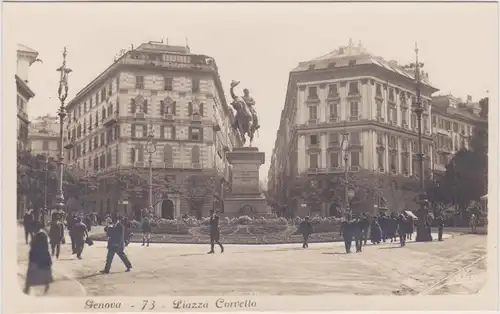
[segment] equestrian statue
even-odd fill
[[[257,131],[260,127],[258,123],[258,118],[254,107],[255,103],[254,99],[249,94],[249,90],[245,88],[243,91],[245,96],[236,96],[234,93],[234,88],[241,82],[232,80],[230,87],[230,93],[233,100],[231,104],[236,111],[236,114],[233,126],[234,129],[239,131],[242,137],[243,143],[244,145],[246,142],[246,134],[249,138],[249,144],[251,147],[254,136],[255,131]]]

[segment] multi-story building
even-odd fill
[[[278,203],[291,200],[289,181],[301,175],[334,174],[342,174],[345,168],[342,147],[343,133],[348,133],[349,143],[347,170],[352,174],[363,169],[378,174],[387,174],[397,176],[415,176],[419,174],[417,160],[414,155],[417,151],[417,118],[412,109],[416,103],[415,73],[405,69],[395,61],[387,61],[382,58],[370,54],[360,44],[356,46],[351,41],[349,45],[341,47],[326,55],[310,61],[302,62],[290,73],[285,102],[269,171],[269,193],[279,199]],[[426,73],[421,73],[421,99],[424,110],[422,121],[424,157],[424,169],[427,177],[431,175],[432,141],[431,121],[432,105],[432,94],[439,90],[430,84]],[[322,207],[311,209],[310,214],[329,215],[327,204]],[[302,207],[300,198],[290,204],[279,204],[295,208],[294,212],[299,213]]]
[[[54,158],[57,158],[59,151],[59,136],[60,128],[59,117],[46,115],[46,116],[37,117],[30,123],[28,139],[29,141],[29,147],[33,155],[37,155],[39,154]]]
[[[29,121],[27,109],[29,100],[35,96],[35,94],[28,84],[29,69],[32,64],[37,60],[38,52],[24,45],[18,44],[17,47],[17,65],[15,77],[17,93],[17,149],[23,150],[28,148],[28,133]]]
[[[153,136],[156,150],[152,155],[152,164],[155,175],[165,175],[178,186],[182,186],[188,176],[205,173],[222,173],[228,181],[230,169],[225,154],[241,144],[241,140],[231,127],[233,112],[227,105],[215,60],[205,55],[191,53],[189,48],[149,42],[127,52],[85,87],[67,104],[67,132],[66,137],[67,160],[83,170],[100,173],[121,169],[147,169],[149,156],[146,145],[151,131]],[[147,192],[143,198],[128,199],[128,203],[119,209],[123,195],[118,197],[102,191],[96,197],[92,210],[98,212],[110,212],[121,210],[136,214],[147,205]],[[155,205],[157,215],[166,218],[178,217],[193,210],[183,195],[176,193],[165,197]],[[211,208],[212,204],[208,201],[203,208],[204,214]]]
[[[451,95],[440,95],[432,98],[433,109],[432,122],[432,126],[434,135],[433,166],[434,173],[437,175],[443,174],[446,170],[446,166],[457,151],[463,148],[469,149],[469,138],[473,135],[474,127],[481,123],[487,123],[486,119],[480,117],[480,113],[481,109],[479,103],[473,102],[471,97],[467,95],[467,101],[463,102],[462,100]]]

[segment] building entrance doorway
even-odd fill
[[[163,200],[161,208],[161,217],[165,219],[168,219],[173,220],[174,218],[174,205],[172,201],[170,200]]]

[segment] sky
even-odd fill
[[[256,102],[256,108],[260,118],[261,129],[254,145],[266,153],[266,164],[261,167],[260,178],[265,181],[284,102],[289,73],[300,62],[316,58],[348,43],[350,38],[357,44],[359,40],[370,53],[405,64],[414,60],[414,43],[418,42],[420,58],[432,84],[440,89],[439,94],[451,94],[464,98],[469,94],[476,100],[498,91],[498,8],[496,3],[323,3],[307,4],[303,3],[273,4],[213,3],[206,4],[151,3],[3,3],[4,48],[13,47],[18,42],[38,51],[43,63],[35,63],[30,70],[30,85],[37,95],[30,102],[28,112],[31,118],[49,113],[55,114],[58,106],[57,93],[59,73],[55,71],[61,64],[63,46],[68,47],[67,65],[73,70],[69,82],[69,99],[109,66],[119,51],[151,40],[156,41],[168,39],[170,45],[185,45],[187,40],[192,52],[215,57],[227,98],[231,80],[241,80],[241,88],[248,87]]]

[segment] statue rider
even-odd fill
[[[231,83],[231,87],[230,91],[231,95],[234,100],[235,101],[239,101],[243,100],[243,101],[248,107],[252,115],[253,125],[254,123],[255,130],[257,130],[261,127],[258,123],[258,119],[257,114],[255,110],[255,103],[254,98],[250,96],[249,91],[246,87],[243,91],[245,96],[241,97],[235,95],[233,89],[236,86],[241,82],[237,81],[232,81]],[[235,121],[233,125],[233,128],[237,129],[238,127],[238,122],[236,118]]]

